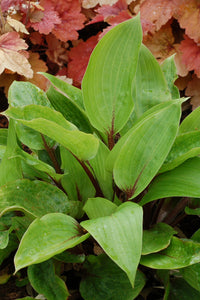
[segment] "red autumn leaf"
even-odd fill
[[[195,0],[184,0],[186,1],[179,0],[175,0],[177,5],[176,18],[178,19],[180,26],[181,27],[185,29],[185,33],[192,39],[197,43],[200,42],[200,12],[199,1]]]
[[[152,32],[157,31],[172,18],[174,12],[176,8],[176,6],[173,0],[145,0],[147,1],[143,1],[141,5],[139,10],[141,14],[141,19],[145,25],[147,27],[148,23],[149,25],[149,29],[148,31],[154,33]],[[148,32],[146,27],[145,32]]]
[[[31,22],[31,18],[30,20],[30,24],[35,30],[47,35],[48,34],[54,29],[56,24],[60,24],[61,23],[61,19],[59,18],[58,13],[54,10],[54,6],[50,3],[50,1],[45,0],[41,0],[40,3],[40,4],[44,9],[42,16],[42,19],[38,22]]]
[[[16,6],[23,3],[25,1],[23,0],[1,0],[1,8],[3,12],[8,10],[11,6]]]
[[[81,6],[79,0],[48,0],[53,6],[55,11],[58,13],[60,20],[61,18],[61,22],[60,24],[56,24],[52,32],[56,37],[62,41],[74,40],[78,39],[78,32],[76,32],[84,27],[85,16],[81,13]]]
[[[188,85],[185,93],[187,96],[191,96],[191,98],[190,102],[193,110],[200,106],[200,79],[193,75],[193,77],[191,81],[190,81]]]
[[[53,34],[49,34],[46,38],[47,45],[48,47],[45,53],[48,57],[50,61],[56,64],[60,67],[61,67],[68,62],[68,58],[67,49],[69,47],[68,43],[64,43],[57,39]]]
[[[146,35],[143,39],[143,42],[156,58],[159,62],[161,62],[168,57],[175,53],[175,50],[173,45],[174,43],[174,38],[170,22],[169,21],[166,25],[162,26],[160,30],[155,33],[154,35],[150,34]]]
[[[128,6],[127,5],[126,0],[119,0],[118,2],[111,6],[109,5],[104,5],[96,10],[97,13],[103,16],[105,21],[106,21],[107,18],[113,17],[118,15],[121,11],[126,10]]]
[[[27,49],[28,47],[24,40],[20,38],[19,34],[16,32],[9,32],[0,36],[0,62],[1,60],[0,69],[0,75],[6,69],[7,69],[13,72],[17,72],[18,74],[23,75],[28,78],[30,78],[33,76],[33,72],[29,63],[23,52],[23,50]]]
[[[185,35],[184,38],[179,47],[179,49],[182,55],[181,54],[182,59],[182,63],[187,67],[188,71],[190,71],[194,70],[194,71],[198,78],[199,76],[200,78],[200,46],[197,45],[194,40],[190,39],[189,37]]]
[[[70,61],[68,65],[67,77],[72,78],[75,84],[80,86],[83,77],[88,64],[89,59],[92,52],[98,41],[98,35],[89,38],[86,42],[82,41],[75,47],[72,48],[69,52],[69,59]]]

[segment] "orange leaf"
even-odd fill
[[[182,54],[182,63],[186,66],[188,71],[190,71],[194,70],[194,71],[198,78],[199,76],[200,78],[200,46],[197,45],[194,40],[190,39],[189,37],[185,35],[184,38],[185,38],[181,43],[179,47],[179,49]]]
[[[192,108],[193,110],[200,106],[200,79],[193,75],[193,77],[192,81],[190,81],[187,87],[185,94],[188,96],[192,96],[191,99],[190,104],[191,102]]]
[[[33,76],[33,72],[27,58],[22,54],[18,51],[22,50],[27,49],[28,46],[23,39],[20,38],[18,33],[16,32],[9,32],[0,36],[0,62],[1,60],[0,69],[0,75],[6,69],[11,70],[9,71],[15,72],[28,78],[30,78]]]

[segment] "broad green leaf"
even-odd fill
[[[142,32],[139,14],[138,16],[122,23],[116,26],[107,33],[99,42],[93,51],[85,74],[82,82],[82,86],[85,108],[92,125],[100,131],[109,135],[112,136],[118,132],[124,126],[132,112],[134,104],[132,97],[132,86],[136,71],[140,47],[142,40]]]
[[[151,114],[147,117],[127,133],[125,141],[121,148],[114,164],[113,172],[114,176],[114,181],[121,190],[125,191],[129,199],[131,199],[135,197],[144,190],[156,174],[163,163],[173,143],[177,133],[181,111],[181,100],[168,101],[168,106]]]
[[[149,50],[143,45],[142,45],[140,49],[138,64],[135,78],[133,88],[133,95],[135,118],[138,119],[146,111],[152,107],[162,102],[171,100],[171,96],[165,79],[163,73],[159,64],[155,58]]]
[[[32,153],[32,155],[28,154],[27,152],[23,151],[19,148],[18,150],[17,148],[17,153],[20,158],[27,164],[33,167],[37,170],[43,172],[43,173],[48,175],[56,181],[59,181],[62,177],[63,176],[62,174],[58,174],[56,173],[54,168],[48,164],[40,160]]]
[[[37,181],[31,181],[27,179],[17,180],[0,187],[0,214],[2,215],[8,211],[17,210],[21,210],[30,214],[34,217],[39,217],[51,212],[59,212],[70,213],[70,208],[72,204],[64,193],[54,185],[44,182],[36,180]]]
[[[87,116],[84,110],[81,108],[75,103],[64,95],[60,93],[54,88],[51,86],[48,91],[47,95],[54,109],[62,113],[63,116],[70,122],[76,125],[79,129],[79,130],[83,131],[87,133],[93,133],[93,130],[91,126]]]
[[[176,66],[174,60],[174,55],[173,55],[164,60],[165,61],[161,64],[161,68],[163,72],[168,85],[168,87],[171,93],[172,99],[176,99],[180,97],[179,91],[177,87],[174,84],[175,80],[178,78]]]
[[[110,201],[104,198],[98,197],[94,198],[89,198],[83,208],[83,209],[86,213],[88,215],[89,219],[94,219],[102,217],[109,216],[116,211],[117,207],[117,205]]]
[[[140,206],[134,203],[130,202],[126,202],[117,208],[115,212],[111,215],[81,222],[81,226],[87,230],[94,238],[108,255],[120,268],[126,272],[132,286],[134,286],[134,282],[137,268],[140,259],[142,248],[142,218],[143,214]]]
[[[184,119],[179,128],[179,134],[187,133],[188,132],[193,131],[200,130],[200,107],[198,107]]]
[[[170,243],[172,237],[176,232],[173,228],[168,225],[164,223],[159,223],[155,225],[151,228],[151,229],[143,231],[143,240],[142,251],[142,255],[146,255],[148,254],[157,252],[168,247]]]
[[[170,285],[170,291],[169,296],[167,300],[188,300],[190,299],[195,300],[199,300],[200,298],[200,293],[194,289],[181,278],[174,278],[176,279],[172,279]]]
[[[82,108],[84,108],[83,101],[82,91],[79,89],[68,83],[67,82],[60,79],[53,75],[41,72],[38,73],[41,74],[49,80],[52,84],[55,87],[62,92],[71,100]]]
[[[106,163],[106,167],[109,172],[112,172],[113,170],[114,164],[120,151],[124,144],[126,144],[126,141],[133,132],[145,122],[161,111],[166,109],[174,102],[180,100],[174,100],[172,101],[167,101],[160,104],[154,106],[143,114],[135,123],[133,127],[132,125],[126,133],[121,137],[120,138],[113,148],[108,156]],[[180,101],[183,102],[187,100],[189,98],[181,98]]]
[[[62,163],[61,167],[64,171],[66,174],[62,177],[61,182],[61,183],[67,194],[70,200],[76,200],[84,203],[89,197],[94,197],[95,195],[95,190],[88,176],[80,164],[70,152],[63,147],[60,147],[61,159]]]
[[[108,156],[110,152],[103,142],[99,141],[99,147],[96,156],[89,161],[89,164],[94,172],[96,179],[98,182],[102,191],[104,196],[110,200],[114,199],[113,198],[113,180],[112,173],[108,171],[106,167],[106,163]]]
[[[152,183],[149,187],[147,194],[145,195],[139,205],[143,205],[154,200],[162,198],[173,197],[194,197],[200,198],[200,158],[196,157],[188,160],[176,168],[160,175],[155,178]]]
[[[13,107],[7,110],[7,114],[12,118],[14,118],[18,121],[27,126],[38,131],[43,134],[48,136],[65,147],[81,160],[86,160],[90,159],[95,156],[98,149],[98,139],[92,135],[76,130],[76,127],[65,119],[62,114],[47,107],[32,105],[21,108],[15,108]]]
[[[0,249],[0,265],[1,265],[5,258],[6,259],[18,246],[18,244],[19,242],[16,236],[16,235],[11,233],[9,237],[9,241],[7,247],[3,249]]]
[[[41,150],[45,149],[45,146],[44,141],[40,133],[37,131],[24,125],[19,122],[16,121],[16,131],[18,139],[25,145],[29,147],[32,150]],[[47,136],[44,135],[44,138],[46,142],[50,148],[54,146],[55,142]]]
[[[188,159],[196,156],[200,154],[200,130],[197,131],[189,132],[179,135],[176,139],[164,163],[158,173],[162,173],[170,170],[173,169]]]
[[[4,155],[0,164],[0,186],[17,179],[21,179],[23,177],[22,173],[21,164],[21,159],[18,157],[16,157],[16,149],[18,148],[17,139],[15,131],[15,125],[13,120],[10,120],[9,125],[7,142],[7,146]]]
[[[10,105],[10,106],[17,107],[21,107],[26,106],[31,104],[35,104],[45,106],[51,107],[51,105],[44,91],[39,88],[31,83],[29,82],[24,82],[14,81],[10,87],[9,90],[8,97],[8,101]],[[16,122],[16,130],[18,137],[21,141],[22,143],[26,145],[32,149],[38,149],[36,150],[44,149],[44,144],[42,139],[39,133],[34,130]],[[46,137],[47,141],[53,145],[53,141]]]
[[[82,234],[80,226],[78,222],[73,218],[67,215],[59,213],[51,213],[44,216],[33,221],[24,235],[21,241],[18,249],[14,259],[15,266],[16,272],[21,269],[27,266],[34,264],[43,262],[47,260],[55,255],[60,253],[67,249],[72,248],[85,240],[89,237],[89,234]]]
[[[10,230],[5,230],[7,231],[0,231],[0,249],[5,249],[7,247],[9,240],[9,236]]]
[[[10,105],[16,107],[20,107],[32,104],[36,104],[44,106],[48,106],[50,107],[51,105],[44,91],[39,88],[33,84],[29,82],[26,82],[14,81],[11,85],[9,89],[8,96],[8,101]]]
[[[121,299],[126,300],[132,300],[136,298],[144,286],[145,284],[145,278],[143,274],[139,271],[137,271],[135,281],[135,285],[133,289],[125,273],[104,254],[97,257],[90,255],[87,259],[83,266],[86,273],[82,280],[80,284],[80,292],[82,296],[85,300],[100,300],[104,299],[109,300],[117,300]]]
[[[172,237],[171,242],[168,248],[165,249],[158,253],[154,253],[147,255],[141,257],[140,263],[145,266],[155,269],[176,269],[181,268],[200,262],[200,243],[195,242],[191,240],[181,239],[175,238],[177,237]]]
[[[2,128],[0,130],[0,145],[2,145],[6,146],[7,142],[8,131],[7,127],[6,129]]]
[[[28,277],[33,288],[39,293],[45,296],[46,299],[51,300],[63,300],[67,299],[70,294],[69,293],[65,284],[63,280],[56,275],[55,272],[52,260],[49,260],[42,263],[33,265],[28,267]]]

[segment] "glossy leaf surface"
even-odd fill
[[[171,281],[170,288],[170,292],[167,300],[186,300],[190,299],[195,300],[199,300],[200,298],[200,293],[194,289],[181,278],[176,278],[176,279]]]
[[[117,155],[113,170],[114,176],[114,180],[118,187],[124,191],[125,191],[129,199],[137,196],[150,182],[156,174],[164,161],[174,141],[178,128],[181,111],[181,100],[174,100],[169,102],[166,107],[149,115],[140,122],[129,131],[124,138],[125,141],[121,149],[118,155]]]
[[[85,74],[82,83],[82,87],[84,99],[84,103],[87,113],[92,125],[100,131],[112,135],[117,133],[126,123],[133,109],[132,86],[137,66],[139,52],[142,40],[142,31],[139,16],[138,16],[116,26],[105,35],[98,43],[92,54]]]
[[[143,238],[142,255],[146,255],[148,254],[157,252],[165,248],[167,248],[169,245],[172,237],[176,232],[173,228],[168,225],[164,223],[159,223],[155,225],[154,225],[152,229],[146,230],[143,231]]]
[[[145,283],[145,278],[143,274],[139,271],[137,271],[135,281],[135,286],[133,289],[125,273],[111,260],[104,254],[97,257],[93,256],[88,256],[87,260],[84,265],[84,269],[86,269],[86,276],[82,280],[80,286],[80,290],[81,294],[85,300],[92,300],[90,299],[100,300],[104,299],[109,300],[117,300],[121,299],[126,300],[131,300],[135,299],[142,289]]]
[[[81,222],[81,226],[83,226],[95,239],[112,260],[123,270],[126,272],[129,279],[133,287],[137,268],[140,258],[142,247],[142,209],[136,203],[127,202],[118,207],[114,213],[109,216],[99,218]]]
[[[49,260],[42,263],[33,265],[28,267],[28,277],[33,288],[40,294],[44,295],[46,299],[51,300],[56,300],[67,299],[69,295],[69,293],[63,280],[55,274],[54,268],[53,264],[51,260]]]
[[[60,253],[67,249],[72,248],[82,242],[89,237],[89,234],[82,235],[79,224],[76,220],[69,216],[59,213],[51,213],[39,218],[32,222],[28,229],[25,233],[21,241],[18,249],[14,259],[15,264],[16,272],[20,269],[30,265],[43,262],[47,260],[55,255]]]
[[[171,93],[172,99],[178,99],[180,96],[178,88],[174,85],[174,81],[178,78],[176,66],[174,60],[174,55],[173,55],[164,60],[165,61],[161,64],[161,68],[163,72],[168,85],[168,87]]]
[[[134,108],[135,118],[137,119],[146,111],[152,107],[165,101],[171,100],[171,96],[165,79],[163,73],[159,64],[155,58],[147,48],[143,44],[140,49],[138,64],[135,78],[133,88],[133,94]]]
[[[83,209],[86,213],[88,215],[89,219],[94,219],[102,217],[109,216],[116,211],[117,207],[117,205],[110,201],[104,198],[98,197],[94,198],[89,198],[83,208]]]
[[[93,135],[84,133],[80,131],[76,130],[76,127],[65,119],[62,114],[51,109],[47,107],[38,106],[34,105],[30,105],[23,108],[15,108],[13,107],[7,110],[7,114],[11,117],[19,121],[23,124],[44,134],[53,139],[65,147],[81,160],[86,160],[92,158],[96,154],[98,147],[98,140]]]
[[[1,187],[0,188],[0,212],[2,216],[6,211],[15,210],[21,210],[30,214],[34,217],[39,217],[51,212],[61,212],[70,213],[70,204],[68,199],[66,195],[59,189],[55,186],[41,181],[31,181],[27,179],[19,180],[10,183]]]
[[[193,197],[200,198],[200,158],[196,157],[197,158],[192,158],[188,160],[176,168],[160,175],[155,178],[150,186],[146,195],[145,195],[140,203],[142,205],[151,201],[162,198],[171,197]]]
[[[62,92],[70,99],[76,103],[81,107],[83,108],[83,100],[82,91],[79,89],[55,76],[46,73],[40,72],[40,74],[42,74],[44,76],[51,82],[53,86],[57,88]]]
[[[200,243],[195,242],[191,240],[182,240],[175,237],[173,237],[169,246],[169,247],[162,251],[158,253],[149,254],[149,255],[142,256],[140,263],[145,266],[155,269],[176,269],[181,268],[200,262]]]
[[[199,131],[188,132],[184,134],[179,135],[176,139],[164,163],[159,172],[160,173],[173,169],[188,159],[199,155],[200,153],[200,131],[198,130]]]
[[[200,130],[200,107],[198,107],[184,119],[179,128],[179,134],[187,133],[188,132],[193,131]]]
[[[60,93],[54,88],[51,86],[48,91],[47,94],[48,98],[50,101],[55,110],[61,112],[64,117],[70,122],[76,125],[79,129],[79,130],[83,131],[87,133],[92,133],[93,131],[87,116],[84,110],[82,109],[75,103],[64,95]]]

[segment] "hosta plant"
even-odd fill
[[[176,70],[173,57],[169,58],[160,66],[148,49],[142,43],[142,33],[139,15],[116,26],[102,38],[92,53],[82,84],[81,90],[54,76],[42,73],[52,83],[46,93],[30,83],[24,82],[14,82],[9,89],[9,108],[5,113],[9,120],[9,128],[0,130],[0,154],[1,158],[0,171],[0,264],[4,264],[6,258],[14,251],[14,274],[21,285],[29,283],[32,287],[25,299],[34,299],[38,294],[49,300],[81,299],[90,300],[111,299],[109,300],[158,299],[163,296],[165,300],[182,299],[200,299],[200,229],[189,236],[180,230],[179,222],[187,215],[199,215],[200,181],[200,109],[196,109],[181,122],[181,104],[188,99],[180,98],[178,90],[175,86]],[[148,290],[155,298],[148,298]]]

